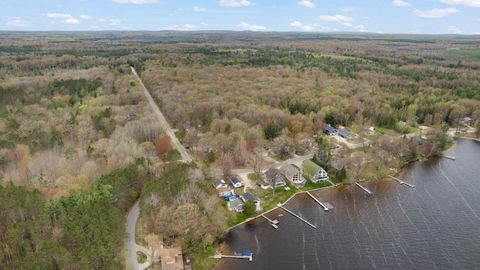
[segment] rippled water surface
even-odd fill
[[[316,225],[316,230],[281,210],[271,213],[270,217],[279,218],[279,230],[275,230],[263,220],[257,220],[256,224],[237,227],[228,234],[226,242],[230,252],[246,250],[251,250],[254,254],[254,261],[240,260],[223,260],[219,268],[225,270],[240,269],[290,270],[301,269],[480,269],[480,143],[460,139],[447,154],[456,156],[456,160],[438,159],[414,164],[403,178],[407,182],[414,184],[414,189],[390,180],[384,180],[363,184],[373,191],[375,195],[370,196],[355,186],[320,191],[314,193],[317,198],[332,204],[335,208],[329,212],[325,212],[308,196],[299,196],[289,202],[287,208],[304,217]],[[276,216],[283,212],[283,217]]]

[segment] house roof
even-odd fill
[[[314,176],[320,169],[323,169],[320,166],[310,160],[304,160],[302,164],[304,172],[308,175]]]
[[[295,174],[299,173],[299,169],[290,164],[284,164],[279,168],[280,172],[288,178],[292,178]]]
[[[163,248],[159,251],[160,253],[160,257],[161,261],[162,269],[166,269],[175,270],[184,269],[184,265],[183,260],[182,251],[180,247],[176,247],[172,248],[168,248],[170,249]]]
[[[243,204],[241,200],[237,198],[234,199],[229,202],[229,203],[232,208],[238,208],[243,206]]]
[[[241,183],[241,181],[236,177],[232,177],[231,180],[232,183],[234,184]]]
[[[266,171],[265,174],[269,179],[274,179],[279,177],[283,177],[280,171],[279,170],[272,167]]]
[[[327,125],[324,127],[324,131],[332,133],[330,132],[336,132],[337,130],[337,129],[328,124],[329,125]]]
[[[249,192],[247,192],[242,195],[243,200],[246,201],[250,200],[255,201],[253,202],[259,201],[258,197],[255,195]]]
[[[348,137],[352,136],[352,133],[345,128],[342,128],[338,130],[339,134],[342,136]]]
[[[225,181],[222,179],[220,180],[215,180],[213,184],[215,188],[216,187],[217,187],[221,185],[226,185]]]

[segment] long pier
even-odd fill
[[[231,255],[215,254],[215,255],[210,257],[210,258],[217,259],[227,258],[236,259],[248,259],[249,261],[253,261],[253,255],[251,252],[249,256],[237,255]]]
[[[305,192],[314,200],[322,207],[324,211],[329,211],[329,208],[323,203],[314,196],[308,191]]]
[[[405,182],[404,181],[400,179],[390,175],[389,177],[399,182],[399,183],[413,188],[414,186],[415,188],[415,185]]]
[[[305,223],[313,228],[317,229],[316,228],[316,226],[306,220],[298,215],[294,213],[288,209],[284,207],[283,206],[280,202],[277,206],[281,208],[290,214],[299,219]]]
[[[368,189],[364,187],[357,182],[354,183],[363,190],[369,195],[371,195],[374,193],[372,192]]]
[[[276,220],[272,220],[268,218],[268,217],[263,214],[260,215],[265,218],[271,225],[274,229],[278,229],[278,221]]]

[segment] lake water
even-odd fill
[[[237,227],[227,234],[226,243],[226,252],[250,250],[254,253],[254,261],[223,259],[218,268],[224,270],[260,269],[264,270],[329,269],[480,269],[480,143],[467,140],[459,140],[447,154],[457,157],[455,161],[442,158],[416,163],[401,177],[407,182],[416,185],[412,188],[387,179],[363,184],[375,193],[371,197],[359,188],[354,186],[318,191],[313,194],[321,200],[331,203],[335,208],[327,213],[310,198],[305,195],[299,196],[289,202],[286,207],[315,224],[317,229],[312,228],[282,210],[270,213],[268,217],[280,219],[279,230],[274,230],[265,220],[257,219],[256,224]],[[278,217],[282,212],[284,217]]]

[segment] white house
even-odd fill
[[[224,188],[228,187],[228,183],[227,185],[226,182],[222,179],[218,180],[217,180],[213,182],[213,186],[215,189]]]
[[[308,178],[312,183],[318,183],[323,182],[329,180],[329,178],[327,172],[321,167],[315,163],[310,160],[305,160],[302,164],[303,169],[303,173],[307,179]]]
[[[284,164],[280,167],[279,171],[286,177],[288,181],[295,185],[304,185],[306,180],[302,177],[302,173],[300,169],[290,164]]]
[[[375,135],[375,128],[372,126],[368,128],[367,134],[370,135]]]
[[[234,176],[235,177],[232,177],[230,181],[233,187],[235,188],[239,188],[243,186],[243,183],[238,178]]]

